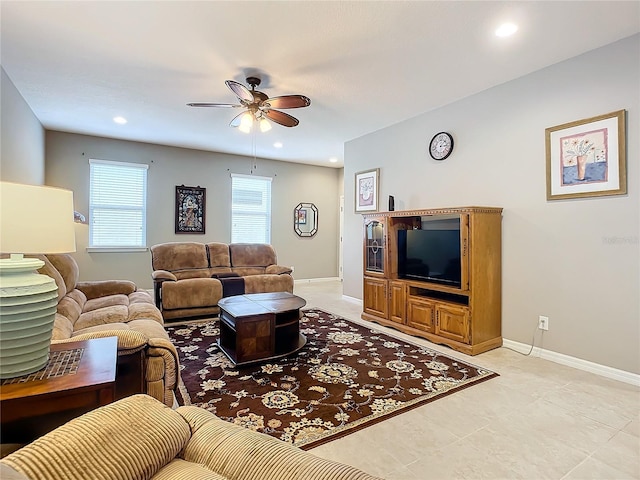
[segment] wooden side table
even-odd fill
[[[115,398],[115,387],[117,352],[117,336],[51,345],[50,359],[46,367],[37,372],[20,377],[0,381],[0,418],[2,434],[2,443],[27,443],[78,416],[96,408],[113,402]]]

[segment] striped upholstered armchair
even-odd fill
[[[377,480],[371,476],[350,466],[323,459],[272,437],[229,423],[198,407],[188,406],[173,410],[147,395],[135,395],[97,409],[73,420],[0,460],[0,477],[4,480],[115,480],[138,479],[167,480],[172,479],[209,480]]]

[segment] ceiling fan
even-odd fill
[[[208,103],[188,103],[187,106],[196,107],[246,108],[247,110],[234,117],[229,125],[233,127],[237,127],[242,131],[248,133],[256,120],[262,132],[267,131],[272,128],[267,119],[287,127],[294,127],[299,124],[299,120],[288,114],[277,109],[285,109],[306,107],[311,104],[311,100],[303,95],[286,95],[269,98],[266,94],[255,89],[262,83],[260,78],[251,76],[246,78],[246,82],[251,86],[251,90],[240,83],[232,80],[225,81],[226,86],[238,97],[240,104]]]

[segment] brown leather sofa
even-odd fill
[[[3,458],[0,462],[0,478],[5,480],[104,480],[152,479],[157,480],[182,479],[239,480],[376,480],[376,478],[351,466],[322,458],[267,435],[222,420],[206,410],[193,406],[184,406],[173,410],[145,395],[136,395],[92,411],[67,423]]]
[[[247,293],[293,292],[293,279],[290,267],[278,266],[276,253],[272,246],[267,244],[241,244],[182,242],[171,242],[151,246],[155,302],[165,320],[180,318],[219,314],[218,301],[225,296]]]
[[[162,316],[154,304],[151,295],[146,291],[138,289],[132,281],[115,280],[79,282],[79,268],[72,256],[64,254],[36,256],[46,264],[38,271],[55,279],[58,286],[58,305],[52,333],[52,344],[114,336],[118,337],[118,352],[116,386],[116,397],[120,398],[136,393],[147,393],[169,406],[174,404],[179,375],[179,360],[178,355],[164,328]]]

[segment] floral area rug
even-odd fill
[[[205,408],[225,420],[275,437],[304,449],[308,449],[479,382],[498,376],[494,372],[460,361],[431,349],[410,343],[362,326],[321,310],[304,310],[299,329],[307,338],[307,345],[295,354],[275,361],[235,368],[216,344],[219,333],[218,320],[168,327],[169,336],[179,352],[182,381],[180,404],[192,404]]]

